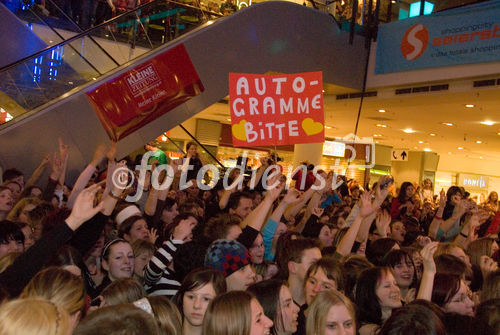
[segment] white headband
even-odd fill
[[[124,221],[132,216],[137,215],[142,215],[142,214],[138,207],[134,205],[131,205],[125,208],[116,215],[116,219],[115,220],[117,224],[117,226],[120,226]]]

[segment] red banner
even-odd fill
[[[283,145],[324,142],[324,122],[322,72],[310,72],[284,75],[268,75],[233,73],[229,74],[230,109],[231,117],[233,142],[234,146],[254,146]]]
[[[117,141],[125,137],[150,122],[204,91],[204,88],[184,46],[181,44],[139,65],[116,78],[87,93],[88,98],[109,136],[112,140]]]

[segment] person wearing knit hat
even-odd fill
[[[216,240],[209,247],[205,256],[205,266],[221,271],[225,278],[228,291],[242,290],[246,290],[249,286],[255,282],[255,273],[250,261],[250,257],[247,249],[239,242],[231,240]]]

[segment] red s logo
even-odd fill
[[[427,47],[429,39],[429,34],[427,29],[422,24],[418,24],[409,28],[406,32],[401,42],[401,51],[406,60],[414,60],[418,58],[423,54]]]

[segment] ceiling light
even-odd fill
[[[329,126],[326,126],[325,124],[325,129],[331,129],[333,127]]]
[[[425,142],[423,141],[418,141],[418,143],[423,144]]]
[[[225,120],[230,121],[231,121],[231,118],[228,118]]]
[[[382,137],[382,135],[380,134],[373,134],[373,137]]]
[[[481,144],[483,142],[481,140],[477,140],[476,142],[477,144]]]
[[[431,152],[433,150],[430,148],[424,148],[423,150],[427,152]]]
[[[484,125],[490,126],[495,124],[495,122],[488,120],[484,120],[486,121],[479,122]]]
[[[410,128],[405,128],[407,129],[403,129],[403,133],[404,132],[409,134],[410,133],[415,133],[416,131]]]
[[[455,124],[452,123],[444,122],[441,124],[448,126],[452,126]]]
[[[498,132],[497,135],[500,135],[500,132]]]
[[[483,159],[483,157],[481,156],[478,158]]]
[[[385,113],[387,111],[383,109],[379,109],[378,112],[383,113]]]
[[[465,107],[468,108],[472,108],[476,106],[473,104],[466,104]]]
[[[436,134],[432,133],[428,134],[431,136],[436,136]]]
[[[456,148],[459,150],[463,150],[465,148],[461,147]]]
[[[375,126],[385,128],[388,126],[384,124],[378,124]]]

